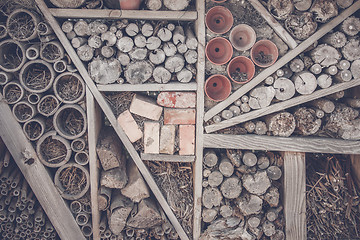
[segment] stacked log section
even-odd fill
[[[88,21],[81,20],[77,21],[65,21],[62,25],[62,29],[67,35],[81,60],[88,64],[89,74],[96,83],[101,84],[123,83],[118,79],[124,79],[126,83],[135,84],[142,84],[148,82],[166,83],[170,81],[177,81],[186,83],[194,80],[196,71],[193,66],[197,61],[197,47],[198,43],[191,25],[182,26],[177,24],[162,22],[148,22],[140,21],[130,22],[127,20],[121,20],[110,23],[103,23],[99,21]],[[173,0],[171,4],[175,4]]]
[[[277,234],[284,235],[284,218],[282,212],[283,207],[280,203],[279,185],[282,174],[282,159],[277,153],[267,152],[255,152],[236,150],[216,150],[206,149],[204,153],[203,188],[202,202],[203,206],[202,213],[202,220],[204,224],[203,233],[199,239],[207,239],[211,238],[222,239],[259,239],[262,235],[274,238]],[[236,236],[231,233],[235,231],[238,233]]]

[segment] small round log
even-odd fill
[[[153,76],[154,80],[158,83],[168,83],[171,79],[171,73],[165,68],[161,66],[157,66],[154,70],[153,72]]]
[[[149,58],[150,62],[151,62],[156,65],[162,64],[165,60],[166,55],[165,55],[164,51],[160,49],[157,49],[155,50],[151,52],[150,51]]]
[[[189,6],[190,0],[176,1],[178,0],[163,0],[163,4],[167,9],[175,11],[181,11],[185,9]]]
[[[268,129],[266,123],[262,121],[257,121],[255,124],[255,134],[260,135],[265,135],[267,133]]]
[[[160,0],[146,0],[146,5],[147,9],[154,11],[157,11],[161,9],[162,5],[162,1]]]
[[[121,62],[119,63],[123,66],[127,66],[130,62],[130,58],[128,54],[126,53],[118,52],[117,55],[117,59]]]
[[[270,164],[270,162],[269,158],[265,155],[261,155],[258,159],[257,165],[259,169],[260,169],[264,170],[268,168]]]
[[[116,44],[117,48],[122,52],[126,53],[131,51],[133,48],[134,44],[133,40],[129,37],[125,37],[127,36],[120,38]]]
[[[316,111],[312,109],[303,107],[297,109],[294,114],[294,117],[296,121],[296,132],[302,135],[307,136],[312,135],[319,131],[322,122],[320,118],[319,120],[316,115]]]
[[[213,150],[206,150],[204,154],[204,164],[209,167],[213,167],[217,164],[218,160],[218,158],[216,154]]]
[[[144,60],[146,59],[148,54],[148,50],[145,48],[133,48],[129,53],[130,59],[134,61],[139,60]]]
[[[77,54],[81,60],[87,62],[92,60],[94,56],[94,49],[88,45],[86,44],[83,45],[77,49]]]
[[[330,75],[326,74],[322,74],[317,77],[317,82],[318,86],[324,89],[325,88],[327,88],[331,86],[332,84],[332,77]]]
[[[293,15],[291,15],[285,19],[285,27],[293,37],[299,40],[304,40],[310,37],[316,31],[317,27],[317,23],[313,20],[312,16],[313,16],[311,13],[307,12],[302,12],[304,13]]]
[[[266,172],[268,177],[272,180],[279,180],[281,178],[282,174],[282,172],[280,168],[276,166],[271,166],[267,168]]]
[[[215,209],[214,208],[210,209],[205,208],[204,210],[203,208],[202,215],[202,221],[206,223],[210,223],[210,222],[214,221],[218,213],[219,212]]]
[[[342,70],[338,72],[334,77],[337,82],[347,82],[351,80],[352,80],[353,77],[351,71],[349,70]]]
[[[294,116],[290,113],[288,112],[279,112],[281,113],[274,114],[266,117],[266,121],[269,131],[275,136],[288,137],[294,132],[296,124]]]
[[[332,76],[336,75],[338,72],[338,70],[336,66],[334,65],[331,66],[327,68],[325,68],[324,72]]]
[[[100,36],[96,35],[91,35],[88,39],[88,45],[92,48],[97,49],[101,47],[103,42],[102,41]]]
[[[226,177],[230,177],[234,172],[234,167],[230,160],[227,158],[223,158],[220,163],[219,166],[219,170],[222,174],[222,175]]]
[[[188,50],[188,49],[185,43],[180,43],[177,45],[177,49],[178,53],[183,54],[187,52]]]
[[[234,211],[232,207],[229,205],[222,205],[220,208],[220,215],[225,218],[231,217],[233,215],[233,211]]]
[[[315,17],[315,21],[322,23],[324,23],[328,21],[332,18],[337,16],[338,14],[338,9],[335,1],[315,0],[310,10],[310,12],[314,14]]]
[[[328,67],[332,65],[336,65],[341,58],[341,56],[338,50],[333,47],[329,45],[323,44],[319,45],[315,48],[315,49],[310,52],[310,54],[314,62],[319,64],[324,67]]]
[[[183,56],[179,54],[177,54],[173,56],[166,59],[165,64],[165,68],[171,72],[171,73],[175,73],[179,72],[184,68],[185,64],[185,60]]]
[[[351,16],[344,20],[340,26],[340,28],[343,32],[349,36],[356,36],[360,30],[360,19],[354,16]]]
[[[295,86],[293,82],[289,79],[285,78],[279,78],[277,79],[276,79],[273,85],[274,88],[276,92],[275,93],[275,98],[282,101],[287,100],[291,98],[295,95]]]
[[[186,83],[190,82],[193,78],[193,73],[189,70],[185,68],[184,68],[176,74],[176,77],[179,82]]]
[[[160,38],[153,36],[151,37],[149,37],[146,42],[146,46],[149,50],[153,50],[157,49],[161,46],[161,42]]]
[[[197,51],[193,50],[188,50],[184,55],[186,62],[190,64],[195,64],[197,61],[198,56]]]
[[[263,230],[265,236],[269,237],[275,234],[276,230],[275,226],[272,222],[268,221],[265,221],[262,226],[262,230]]]
[[[74,29],[73,29],[76,34],[76,35],[81,37],[86,36],[90,34],[90,30],[89,25],[86,21],[82,20],[78,20],[74,25]]]
[[[175,45],[174,44],[170,42],[167,42],[163,44],[163,50],[166,56],[169,57],[173,56],[177,53],[177,49]]]
[[[291,71],[296,72],[294,73],[300,72],[304,70],[304,63],[300,58],[296,58],[294,59],[290,62],[289,66],[291,70]]]
[[[242,188],[240,179],[237,177],[232,177],[225,179],[223,183],[221,185],[220,189],[223,196],[228,199],[234,199],[240,196],[241,192],[242,192]]]
[[[152,75],[153,71],[153,67],[148,61],[142,60],[143,61],[138,61],[132,62],[128,65],[127,66],[125,71],[124,74],[126,81],[132,84],[136,84],[145,83]]]
[[[139,33],[136,37],[135,35],[134,42],[135,46],[141,48],[147,47],[146,46],[146,37],[144,35],[140,34]]]
[[[144,23],[146,24],[142,25],[141,29],[141,33],[144,35],[142,36],[149,37],[152,35],[153,35],[154,30],[153,26],[149,23]]]
[[[293,79],[292,79],[295,85],[295,88],[298,93],[303,95],[310,94],[314,92],[317,86],[317,80],[315,76],[311,73],[307,71],[305,71],[294,75]]]
[[[253,133],[255,130],[255,123],[252,121],[247,121],[249,122],[245,122],[243,126],[244,126],[244,127],[247,131],[249,133]]]
[[[183,43],[185,44],[186,37],[185,36],[184,30],[182,26],[176,26],[173,32],[173,43],[176,45],[180,44],[178,43]]]
[[[71,33],[69,32],[73,31],[74,25],[72,21],[64,21],[61,27],[62,31],[66,33]]]
[[[232,118],[234,114],[229,110],[223,110],[221,114],[221,117],[226,120],[231,119]]]
[[[98,57],[96,58],[88,64],[88,71],[90,76],[96,83],[101,84],[110,84],[116,82],[117,80],[120,76],[122,72],[122,70],[121,65],[119,60],[113,58],[107,59],[102,59]],[[106,69],[106,71],[103,70]]]
[[[317,64],[313,64],[310,68],[311,69],[309,69],[311,73],[316,74],[320,74],[322,72],[322,68],[320,64],[316,63]]]
[[[344,58],[349,61],[354,61],[360,59],[360,50],[359,52],[360,46],[360,40],[355,38],[354,39],[350,39],[347,43],[342,49],[342,53]]]
[[[125,29],[126,34],[131,37],[132,37],[136,36],[139,32],[140,31],[138,25],[134,23],[131,23],[127,25]]]
[[[351,73],[354,79],[359,79],[360,77],[360,59],[353,61],[350,68]]]
[[[102,34],[101,35],[101,39],[104,43],[105,41],[106,46],[109,46],[110,47],[115,45],[117,41],[117,38],[115,34],[109,31],[106,32]]]
[[[266,87],[265,86],[261,86],[253,89],[250,93],[249,104],[250,108],[254,109],[258,109],[266,107],[270,105],[272,103],[271,102],[275,96],[276,91],[275,91],[274,87],[270,86]]]
[[[347,39],[344,33],[337,31],[338,32],[331,33],[326,35],[323,39],[324,43],[326,43],[336,48],[341,48],[346,44],[347,40]]]
[[[341,59],[337,65],[338,69],[341,70],[345,70],[349,69],[351,65],[349,61],[344,59],[342,59],[342,61]]]
[[[245,152],[243,156],[242,160],[245,165],[249,167],[252,167],[256,165],[257,161],[258,160],[256,155],[254,153],[250,152]]]
[[[220,191],[216,188],[205,188],[202,195],[202,202],[204,207],[210,209],[214,207],[220,206],[221,200],[222,202],[223,197]]]
[[[223,181],[224,176],[222,174],[220,171],[214,171],[209,175],[208,179],[209,185],[212,187],[218,187]]]
[[[168,28],[164,27],[163,27],[161,28],[160,28],[157,34],[157,38],[158,37],[162,40],[160,41],[166,42],[170,41],[172,38],[172,33]]]

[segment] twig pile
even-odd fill
[[[59,180],[62,185],[66,194],[70,194],[75,195],[82,191],[86,185],[86,176],[84,172],[80,169],[76,167],[70,167],[65,169],[60,173]]]
[[[49,137],[42,143],[41,148],[42,155],[44,156],[46,161],[54,164],[62,162],[66,157],[67,150],[64,144],[58,140]]]
[[[77,111],[75,111],[71,109],[68,109],[64,110],[62,115],[62,119],[65,124],[64,125],[64,131],[72,135],[76,135],[80,133],[84,127],[84,120],[81,114]]]
[[[25,82],[26,85],[32,89],[36,90],[37,89],[44,89],[49,83],[51,79],[51,73],[50,71],[45,65],[41,64],[32,64],[30,68],[26,73]]]

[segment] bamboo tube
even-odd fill
[[[75,214],[80,213],[82,209],[81,204],[79,201],[72,201],[70,204],[70,208],[71,212]]]
[[[17,81],[10,81],[12,82],[8,82],[3,88],[3,95],[6,100],[8,104],[14,104],[18,102],[23,98],[24,94],[24,90],[20,83]],[[16,95],[14,93],[15,91],[18,92]]]
[[[7,30],[6,25],[5,23],[0,23],[0,39],[1,39],[5,38],[8,34]]]
[[[44,119],[41,117],[38,117],[31,119],[24,124],[23,126],[23,130],[27,138],[32,141],[36,141],[37,140],[44,134],[46,126],[45,123]]]
[[[39,35],[44,36],[44,35],[48,35],[53,33],[53,30],[50,25],[45,22],[39,22],[36,29]]]
[[[92,227],[90,222],[87,223],[81,227],[81,231],[82,231],[84,236],[86,237],[90,237],[92,234]]]
[[[23,123],[29,120],[35,116],[37,112],[37,110],[35,106],[26,101],[20,101],[14,105],[12,111],[13,115],[18,122]]]
[[[11,154],[10,153],[8,150],[6,150],[3,161],[3,166],[7,168],[9,166]]]
[[[65,61],[63,60],[59,60],[53,63],[53,67],[55,71],[55,72],[60,73],[62,73],[66,71],[67,65]]]
[[[77,138],[72,141],[70,147],[71,145],[71,150],[75,152],[79,152],[84,150],[86,145],[85,140],[82,138]]]
[[[76,217],[76,221],[79,226],[83,226],[88,223],[89,219],[89,214],[84,212],[81,212],[77,214]]]
[[[67,103],[71,103],[71,104],[79,102],[84,96],[85,94],[85,84],[83,80],[79,74],[73,73],[65,72],[56,77],[53,86],[55,96],[62,102]],[[71,92],[63,92],[64,90],[62,89],[67,89],[65,90],[69,91],[68,88],[64,88],[64,86],[70,85],[68,84],[73,84],[77,86],[76,91]]]
[[[40,54],[40,44],[34,44],[32,45],[28,48],[26,50],[25,55],[28,60],[37,60],[35,59],[39,58]]]
[[[37,105],[39,102],[41,98],[41,94],[36,93],[32,93],[30,94],[29,94],[27,99],[30,104]]]
[[[60,42],[56,41],[50,41],[52,42],[48,42],[42,45],[40,52],[40,58],[50,63],[53,63],[59,60],[64,58],[65,51]],[[53,52],[55,48],[56,50],[56,56],[54,53],[54,56],[47,56],[47,52],[48,52],[50,48]]]
[[[13,76],[12,74],[2,71],[0,71],[0,84],[1,86],[5,85],[10,81],[12,80]]]
[[[46,117],[48,117],[54,114],[58,109],[60,105],[60,103],[58,99],[53,95],[44,95],[40,100],[37,105],[37,109],[40,114]]]
[[[20,70],[22,68],[26,61],[24,44],[11,39],[8,39],[1,42],[0,43],[0,69],[7,72],[16,72]],[[7,64],[9,63],[9,59],[13,59],[14,57],[19,58],[20,58],[20,61],[13,62],[13,64]]]
[[[89,158],[88,153],[84,151],[80,151],[75,154],[74,159],[76,163],[83,166],[88,164],[89,162]]]
[[[34,39],[39,35],[37,35],[36,26],[38,25],[40,18],[37,14],[31,11],[24,9],[17,9],[14,11],[8,16],[6,24],[6,28],[8,29],[8,33],[11,38],[17,41],[20,41],[27,42]],[[19,30],[14,28],[13,23],[13,22],[17,22],[16,18],[24,18],[24,16],[28,17],[28,15],[31,19],[30,21],[32,22],[34,27],[30,32],[23,34],[20,35],[16,32]],[[13,31],[9,29],[14,29]]]

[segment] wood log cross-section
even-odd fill
[[[252,109],[258,109],[263,108],[269,106],[271,102],[275,96],[275,91],[274,87],[270,86],[266,87],[265,86],[261,86],[254,89],[250,92],[249,105]]]

